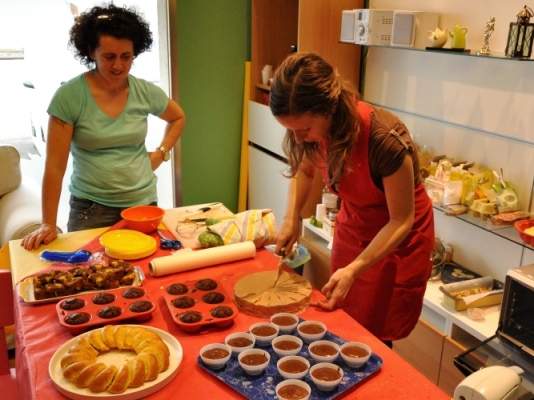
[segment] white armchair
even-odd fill
[[[36,181],[29,177],[25,176],[21,176],[20,165],[20,155],[15,147],[8,145],[0,145],[0,171],[2,171],[0,178],[0,248],[4,246],[8,241],[21,238],[39,227],[42,219],[41,202],[41,187]],[[59,228],[57,232],[62,232]]]

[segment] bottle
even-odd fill
[[[322,204],[324,204],[326,208],[326,215],[328,215],[329,211],[332,210],[337,209],[337,204],[338,196],[333,193],[329,191],[328,187],[325,185],[322,196]]]

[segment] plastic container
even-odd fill
[[[129,260],[134,260],[144,258],[154,254],[157,250],[157,241],[152,237],[146,234],[134,230],[122,229],[107,231],[99,239],[100,243],[104,248],[106,255],[114,259]]]
[[[69,330],[74,336],[88,330],[105,325],[111,325],[126,321],[141,322],[148,320],[157,307],[157,301],[147,292],[141,287],[138,286],[134,287],[123,287],[116,289],[93,292],[78,295],[63,299],[56,304],[56,310],[60,324]],[[97,304],[94,302],[96,297],[100,299],[110,301],[104,304]],[[136,297],[128,298],[124,297],[128,293],[135,293]],[[80,308],[63,309],[68,306],[75,307],[76,304],[80,304]],[[69,321],[84,321],[85,318],[87,321],[79,323],[69,323]],[[119,313],[118,315],[106,318],[101,315],[113,315]]]
[[[328,190],[328,189],[325,185],[322,196],[322,204],[324,204],[326,208],[326,214],[327,216],[329,211],[337,208],[337,206],[338,196]]]
[[[530,219],[528,220],[523,220],[515,222],[514,225],[515,229],[518,231],[521,238],[525,243],[531,246],[534,246],[534,235],[524,232],[528,229],[534,227],[534,219]]]
[[[197,332],[203,327],[211,325],[218,327],[226,327],[232,324],[234,318],[238,315],[238,310],[232,299],[227,293],[219,281],[207,278],[197,280],[172,283],[166,286],[163,295],[165,302],[168,307],[174,321],[184,332],[191,333]],[[204,288],[209,290],[201,290],[196,286],[208,283],[212,285]],[[181,288],[178,290],[172,291],[173,288]]]
[[[161,222],[165,214],[165,210],[157,206],[145,205],[141,205],[128,208],[121,212],[121,216],[124,220],[128,228],[144,233],[150,233],[156,230]]]

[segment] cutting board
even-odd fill
[[[217,203],[211,210],[199,213],[199,208],[208,207],[215,203],[205,203],[207,204],[202,204],[176,208],[170,209],[166,209],[162,222],[168,230],[175,238],[181,242],[184,248],[188,248],[197,249],[202,247],[198,239],[199,235],[207,230],[206,226],[201,226],[195,230],[191,237],[185,237],[179,234],[176,229],[178,222],[187,217],[195,219],[200,218],[212,218],[233,216],[234,214],[221,203]]]

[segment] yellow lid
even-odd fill
[[[157,249],[157,241],[152,237],[140,232],[132,230],[114,230],[104,233],[100,238],[100,243],[104,246],[106,254],[110,257],[117,259],[130,260],[143,258],[153,254]]]

